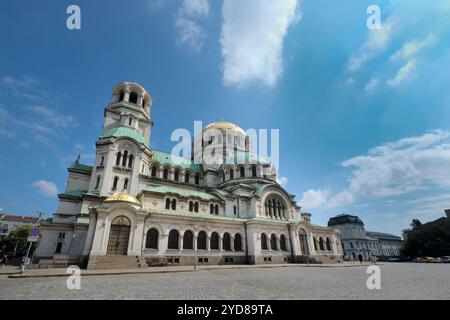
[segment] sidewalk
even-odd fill
[[[87,270],[81,270],[81,275],[84,276],[120,275],[127,274],[143,274],[164,273],[187,272],[214,270],[233,269],[256,268],[266,268],[289,267],[320,268],[336,268],[369,266],[369,263],[344,263],[342,264],[313,264],[309,265],[303,264],[278,264],[256,265],[221,265],[199,266],[198,265],[196,271],[193,266],[181,266],[159,267],[153,267],[138,269],[121,269]],[[70,275],[70,273],[66,273],[66,269],[33,269],[27,270],[22,274],[20,274],[18,268],[14,270],[10,269],[8,273],[0,271],[0,275],[9,275],[9,278],[30,278],[53,277],[66,277]]]

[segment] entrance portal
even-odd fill
[[[131,224],[128,218],[123,216],[119,216],[113,220],[111,225],[109,238],[107,252],[108,255],[127,255]]]

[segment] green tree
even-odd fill
[[[27,225],[23,225],[11,231],[7,236],[7,237],[0,242],[0,247],[3,251],[10,252],[15,250],[19,253],[22,253],[26,251],[28,247],[28,238],[31,227]]]
[[[403,247],[401,252],[403,256],[415,257],[426,256],[437,257],[450,255],[450,219],[442,218],[435,221],[421,225],[420,227],[412,230],[408,233],[408,238]]]

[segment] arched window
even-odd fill
[[[133,120],[130,116],[128,125],[131,126],[132,124],[132,120]]]
[[[151,175],[152,177],[156,177],[157,171],[157,170],[156,166],[152,166]]]
[[[223,250],[227,251],[231,251],[231,244],[230,235],[227,233],[225,233],[223,237]]]
[[[129,179],[127,178],[124,179],[124,184],[123,188],[124,190],[128,190],[128,185]]]
[[[189,230],[184,233],[183,242],[183,249],[193,249],[193,233]]]
[[[206,250],[207,235],[206,234],[204,231],[200,231],[197,238],[197,249],[204,250]]]
[[[116,166],[119,166],[120,165],[121,157],[121,152],[119,152],[117,153],[116,162]]]
[[[58,242],[55,249],[55,254],[60,254],[62,250],[62,246],[63,244],[62,242]]]
[[[329,238],[327,238],[326,241],[326,248],[329,252],[330,251],[332,250],[331,246],[331,242]]]
[[[168,249],[178,249],[179,247],[179,234],[177,230],[172,230],[169,232],[168,243]]]
[[[320,250],[324,251],[325,250],[324,246],[324,242],[322,238],[320,238],[319,241],[319,246]]]
[[[169,210],[171,205],[171,201],[168,197],[166,200],[165,209]]]
[[[177,202],[176,199],[173,199],[171,204],[171,208],[172,210],[176,210],[176,206]]]
[[[234,250],[237,251],[242,251],[242,238],[240,234],[236,234],[234,238]]]
[[[219,214],[219,206],[216,204],[214,208],[214,212],[216,216],[217,215]]]
[[[193,212],[194,210],[194,205],[193,201],[189,201],[189,212]]]
[[[174,180],[178,182],[179,180],[179,172],[177,169],[174,174]]]
[[[198,185],[200,184],[200,175],[198,174],[196,174],[195,179],[195,184]]]
[[[119,96],[119,101],[123,101],[124,99],[125,94],[123,90],[121,90]]]
[[[97,176],[95,187],[96,191],[99,187],[100,181],[100,176]]]
[[[267,237],[264,233],[262,234],[261,235],[261,249],[264,250],[268,250],[267,241]]]
[[[229,175],[230,179],[234,179],[234,170],[232,169],[230,169]]]
[[[270,242],[271,250],[278,250],[277,245],[277,240],[275,235],[273,233],[271,236]]]
[[[124,151],[123,156],[122,162],[122,166],[125,167],[127,162],[128,155],[128,151]]]
[[[159,234],[157,230],[153,228],[147,232],[146,241],[146,248],[149,249],[158,249],[158,238]]]
[[[186,172],[185,175],[184,181],[185,183],[189,183],[190,181],[190,176],[189,172]]]
[[[138,99],[138,97],[137,93],[133,92],[131,92],[129,98],[129,102],[132,103],[136,104]]]
[[[212,204],[210,204],[210,214],[214,214],[214,205]]]
[[[286,239],[284,235],[281,235],[280,238],[280,247],[281,251],[287,251]]]
[[[168,169],[164,169],[163,174],[163,179],[168,179]]]
[[[131,168],[133,163],[134,157],[135,156],[131,155],[129,156],[128,167]]]
[[[255,165],[253,165],[252,168],[252,177],[256,177],[257,175],[257,169]]]
[[[112,190],[116,190],[117,189],[117,185],[118,183],[119,177],[115,176],[117,177],[114,177],[113,183]]]
[[[199,211],[199,204],[200,203],[196,202],[194,204],[194,210],[197,214]]]
[[[241,178],[245,177],[245,168],[244,167],[240,167],[240,176]]]
[[[219,237],[217,233],[215,232],[213,232],[211,236],[210,243],[210,249],[213,250],[219,250]]]

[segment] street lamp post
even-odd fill
[[[26,265],[28,261],[29,254],[32,246],[33,241],[29,241],[29,244],[26,255],[23,261],[20,269],[20,273],[23,273],[25,270]],[[39,225],[41,217],[44,213],[45,212],[37,212],[38,216],[38,219],[34,226],[34,228],[37,228]]]

